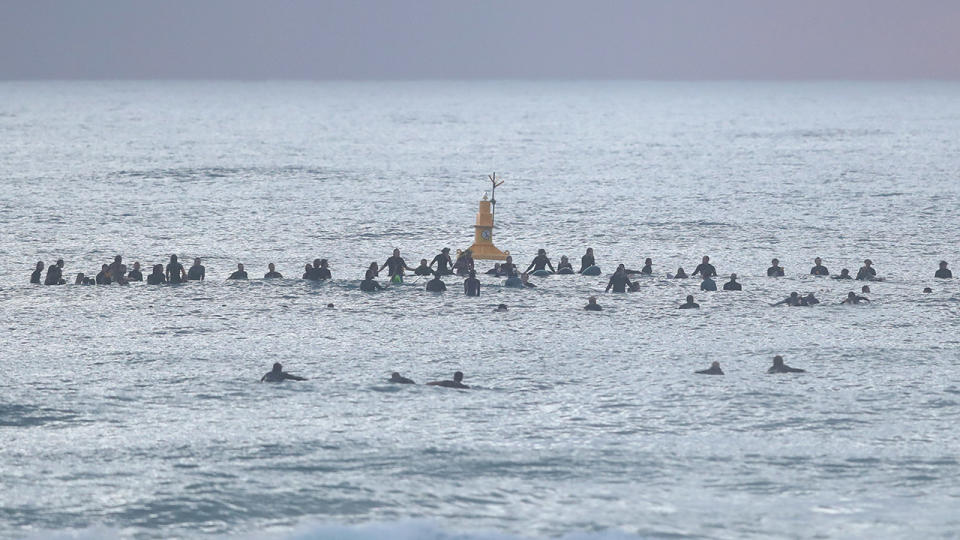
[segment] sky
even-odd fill
[[[0,80],[48,79],[602,79],[716,80],[723,79],[960,79],[960,0],[260,0],[0,0]]]

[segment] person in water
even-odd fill
[[[162,264],[156,264],[153,266],[153,270],[151,274],[147,276],[147,285],[156,285],[166,283],[166,278],[164,272],[164,268]]]
[[[699,264],[691,275],[692,276],[699,274],[704,277],[712,277],[717,276],[717,272],[714,266],[709,263],[710,259],[708,256],[704,256],[701,263]]]
[[[261,382],[282,382],[286,380],[303,381],[307,380],[306,378],[290,374],[282,371],[282,365],[278,362],[273,364],[272,370],[264,375],[261,379]]]
[[[770,374],[799,373],[804,373],[806,370],[791,367],[785,364],[782,356],[776,355],[773,359],[773,363],[766,373]]]
[[[231,280],[247,280],[248,276],[244,269],[244,265],[242,263],[238,263],[238,270],[234,272],[226,279]]]
[[[77,285],[84,285],[85,283],[85,278],[86,280],[84,273],[81,272],[77,274],[74,284]]]
[[[314,269],[309,263],[305,265],[305,269],[301,279],[306,280],[316,280],[315,275]]]
[[[591,311],[601,311],[602,307],[598,304],[597,305],[597,300],[595,296],[588,297],[588,304],[584,308],[584,310]]]
[[[432,386],[439,386],[449,388],[465,389],[469,389],[470,387],[462,383],[463,377],[463,373],[459,371],[455,372],[452,380],[435,381],[426,383],[427,385]]]
[[[494,312],[504,312],[508,311],[508,306],[505,304],[500,303],[494,310]]]
[[[947,268],[948,264],[946,261],[941,261],[939,264],[939,269],[935,273],[935,278],[946,279],[952,278],[952,272]],[[42,268],[42,263],[38,263],[39,267]]]
[[[500,276],[502,271],[501,268],[501,264],[499,263],[495,263],[493,268],[490,269],[485,272],[486,275]]]
[[[679,309],[696,309],[701,308],[699,304],[694,302],[694,298],[693,295],[688,295],[686,298],[686,303],[679,306]]]
[[[110,278],[109,265],[102,263],[101,270],[95,277],[95,281],[97,285],[108,285],[112,282]]]
[[[682,267],[678,267],[677,272],[671,277],[674,279],[686,279],[689,277],[688,276]]]
[[[814,295],[812,292],[806,295],[805,297],[801,298],[801,306],[811,306],[819,304],[820,302]]]
[[[42,279],[42,273],[45,265],[42,261],[38,261],[32,274],[30,278],[30,284],[41,284]]]
[[[437,271],[442,275],[453,275],[453,268],[454,264],[450,256],[450,248],[445,246],[438,255],[435,256],[428,266],[431,269],[436,263],[437,267]],[[417,274],[420,275],[430,275],[428,274]]]
[[[616,293],[622,293],[626,292],[628,287],[632,286],[632,284],[625,268],[624,264],[620,264],[609,280],[604,292],[608,292],[612,289]]]
[[[475,297],[480,296],[480,287],[481,285],[479,279],[477,279],[475,271],[471,271],[468,279],[465,280],[463,284],[464,288],[465,295],[468,296]]]
[[[201,259],[198,257],[194,259],[193,264],[187,273],[187,280],[194,281],[205,281],[205,267],[201,263]]]
[[[822,265],[822,260],[819,256],[814,259],[815,266],[810,269],[810,274],[816,276],[828,276],[829,272],[827,268]]]
[[[562,255],[556,268],[558,274],[570,274],[574,273],[572,265],[566,255]]]
[[[933,292],[931,288],[929,287],[925,287],[922,292],[925,293],[931,293]]]
[[[64,263],[63,259],[58,259],[56,264],[48,267],[46,276],[44,280],[44,285],[61,285],[65,284],[65,280],[63,278],[63,273]]]
[[[393,281],[403,281],[404,270],[414,270],[407,266],[404,260],[401,256],[399,248],[395,248],[391,257],[388,258],[382,266],[378,269],[378,273],[387,267],[388,271],[388,277]],[[399,276],[399,278],[395,278],[395,276]]]
[[[868,298],[856,295],[855,293],[851,291],[848,294],[846,298],[840,302],[841,304],[852,305],[859,304],[865,302],[869,303],[870,301]]]
[[[775,257],[771,262],[771,266],[767,270],[767,277],[783,277],[785,274],[783,267],[779,267],[779,260]]]
[[[872,266],[872,260],[866,259],[863,264],[864,264],[858,271],[856,278],[858,280],[875,280],[877,272]]]
[[[853,278],[850,274],[848,269],[844,268],[843,268],[838,276],[833,276],[833,279],[844,280],[852,280]]]
[[[126,267],[122,264],[122,255],[116,255],[113,262],[108,267],[109,276],[112,282],[122,282],[126,273]]]
[[[368,270],[363,281],[362,280],[359,287],[361,291],[366,292],[372,292],[384,289],[378,282],[373,279],[376,274],[370,270]]]
[[[791,292],[789,296],[783,300],[776,303],[772,304],[772,306],[784,305],[793,306],[801,306],[801,298],[797,292]]]
[[[178,262],[177,255],[171,255],[170,260],[166,268],[166,278],[168,283],[172,283],[174,284],[183,282],[187,280],[186,272],[182,264]]]
[[[861,287],[861,293],[869,293],[871,292],[869,286],[865,285]]]
[[[141,266],[139,262],[134,262],[132,270],[129,271],[126,277],[127,281],[136,281],[138,282],[143,281],[143,277],[141,269]]]
[[[330,280],[332,276],[328,261],[327,259],[314,259],[314,267],[315,279],[322,280]]]
[[[717,375],[725,375],[721,368],[719,362],[714,361],[708,369],[703,370],[695,371],[696,374]]]
[[[728,282],[723,285],[723,291],[742,291],[742,286],[737,280],[737,274],[732,273]]]
[[[388,382],[392,383],[401,384],[416,384],[413,380],[403,376],[398,372],[393,372]]]
[[[529,282],[529,274],[525,272],[520,275],[520,279],[523,286],[523,287],[528,288],[536,288],[535,284]]]
[[[538,271],[545,270],[548,266],[550,271],[556,273],[556,271],[548,257],[545,249],[540,248],[537,255],[530,264],[526,270],[528,274],[531,270]]]
[[[434,277],[426,283],[426,291],[431,292],[445,292],[446,288],[445,283],[440,279],[440,275],[439,271],[434,273]]]
[[[581,267],[578,273],[582,273],[588,268],[595,265],[594,253],[592,248],[587,248],[585,254],[581,258]]]
[[[646,258],[643,266],[640,272],[641,274],[649,276],[653,274],[652,263],[652,258]]]
[[[475,265],[471,250],[467,249],[465,252],[459,253],[456,261],[454,264],[454,272],[459,276],[464,276],[469,275],[469,272],[475,269]]]
[[[709,276],[703,274],[703,281],[701,282],[700,289],[703,291],[717,291],[716,282]]]
[[[420,264],[414,271],[414,274],[418,276],[425,276],[432,275],[434,272],[428,264],[428,261],[425,259],[421,259]],[[439,270],[437,270],[438,273],[443,273]]]
[[[276,271],[274,263],[268,263],[268,272],[264,275],[264,279],[283,279],[283,275]]]
[[[499,265],[500,271],[499,275],[508,277],[513,277],[518,275],[519,271],[517,267],[513,262],[512,256],[507,255],[505,262]]]

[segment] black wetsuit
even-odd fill
[[[201,265],[194,265],[188,270],[187,277],[188,280],[199,281],[203,281],[205,278],[205,267]]]
[[[865,266],[860,268],[856,277],[857,280],[873,280],[876,276],[876,270],[872,267],[867,267]]]
[[[261,382],[282,382],[285,380],[304,381],[308,379],[301,377],[297,376],[284,372],[277,373],[277,372],[272,371],[267,373],[262,377]]]
[[[731,281],[724,284],[722,289],[725,291],[742,291],[742,287],[740,283]]]
[[[951,270],[945,268],[943,269],[938,269],[935,274],[935,278],[939,278],[944,279],[952,278],[952,274]]]
[[[269,272],[264,275],[264,279],[282,279],[283,277],[281,273],[274,271],[270,271],[272,272]]]
[[[844,280],[852,280],[853,278],[848,274],[841,274],[839,275],[833,276],[833,279]]]
[[[62,277],[62,272],[59,266],[54,265],[49,267],[44,281],[44,285],[59,285],[61,281]]]
[[[584,310],[591,311],[601,311],[602,307],[598,304],[587,304],[584,308]]]
[[[641,274],[646,275],[652,275],[653,273],[652,266],[650,265],[646,265],[644,266],[643,266],[640,272]]]
[[[578,273],[582,273],[586,269],[592,266],[595,266],[595,258],[591,255],[584,255],[581,259],[581,268]]]
[[[37,269],[31,274],[30,283],[33,284],[39,284],[41,283],[41,279],[42,271],[41,269]]]
[[[773,266],[767,269],[767,277],[782,277],[785,275],[783,267],[777,266],[775,267]]]
[[[413,380],[398,374],[393,374],[388,382],[392,383],[405,384],[416,384]]]
[[[684,279],[688,278],[688,275],[684,272],[679,272],[673,276],[675,280],[676,279]]]
[[[437,271],[442,275],[449,275],[453,274],[453,262],[449,255],[450,254],[442,253],[436,255],[428,266],[432,268],[434,264],[437,264]],[[417,274],[420,275],[429,275],[427,274]]]
[[[147,276],[147,285],[155,285],[167,282],[165,276],[163,273],[152,273]]]
[[[709,368],[704,370],[700,370],[695,372],[696,374],[719,375],[724,375],[724,373],[719,366],[712,366]]]
[[[446,285],[442,280],[438,278],[434,278],[426,283],[426,290],[429,292],[444,292],[446,289]]]
[[[319,267],[321,268],[315,268],[315,274],[319,280],[327,280],[331,279],[331,272],[329,268]]]
[[[611,277],[605,290],[607,293],[612,287],[613,292],[620,293],[626,292],[626,289],[630,284],[629,278],[625,272],[615,272]]]
[[[386,260],[385,265],[388,269],[388,276],[391,278],[396,275],[402,275],[403,270],[406,266],[405,262],[403,258],[399,256],[391,256]]]
[[[109,270],[103,270],[95,276],[95,281],[97,285],[108,285],[112,283],[112,281],[109,276]]]
[[[131,270],[127,275],[127,281],[143,281],[143,276],[141,271],[137,270]]]
[[[414,274],[418,276],[423,276],[432,275],[433,271],[427,266],[421,265],[414,270]],[[442,274],[442,271],[438,270],[438,272]]]
[[[811,268],[810,273],[811,275],[820,276],[826,276],[830,275],[829,271],[824,265],[818,265]]]
[[[573,273],[572,264],[568,261],[566,262],[559,262],[556,268],[557,273],[564,273],[565,270],[568,273]]]
[[[166,271],[169,275],[168,283],[181,283],[183,280],[183,271],[184,269],[182,264],[178,262],[170,262],[166,267]]]
[[[555,270],[549,259],[546,255],[537,255],[527,268],[527,273],[532,269],[535,271],[543,270],[547,267],[549,267],[551,271],[555,272]]]
[[[511,263],[502,263],[500,266],[500,275],[508,277],[512,277],[517,276],[518,270],[515,264]]]
[[[693,302],[689,303],[686,303],[680,306],[679,305],[679,309],[697,309],[701,306],[697,303]]]
[[[475,278],[469,278],[464,281],[464,289],[465,295],[470,296],[480,296],[480,281]]]
[[[805,370],[797,368],[793,368],[784,364],[778,366],[772,366],[768,369],[767,374],[793,373],[804,373]]]
[[[440,381],[427,383],[427,385],[433,386],[437,386],[449,388],[464,389],[469,389],[470,387],[461,383],[451,380],[447,381]]]
[[[691,275],[691,276],[695,275],[700,274],[704,277],[710,277],[717,276],[716,270],[714,266],[708,263],[700,263]]]
[[[230,280],[247,280],[248,278],[246,271],[238,270],[231,274],[227,279]]]
[[[370,292],[378,290],[382,290],[383,287],[377,282],[371,278],[367,278],[360,282],[360,290],[364,292]]]

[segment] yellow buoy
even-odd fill
[[[469,248],[474,259],[497,260],[505,260],[508,253],[500,250],[493,243],[493,238],[495,202],[495,197],[489,200],[485,193],[479,203],[479,210],[476,216],[474,244]],[[488,176],[493,184],[493,191],[495,195],[495,188],[504,182],[497,182],[496,173]]]

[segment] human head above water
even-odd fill
[[[458,383],[462,381],[463,377],[463,373],[457,370],[454,374],[453,380]]]

